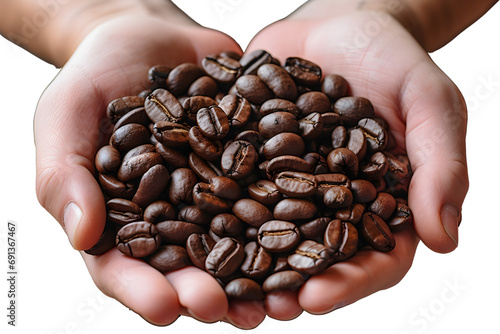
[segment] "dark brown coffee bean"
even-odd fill
[[[110,141],[111,145],[117,149],[121,154],[124,154],[131,149],[138,146],[149,143],[150,136],[150,132],[147,128],[140,124],[132,123],[123,126],[118,129],[112,135]]]
[[[121,225],[125,225],[142,219],[143,210],[135,203],[129,200],[119,198],[115,198],[106,202],[107,219],[112,222]]]
[[[135,222],[125,225],[117,232],[116,241],[117,249],[126,255],[138,258],[141,258],[149,255],[155,251],[160,245],[160,238],[158,229],[152,224],[148,222],[143,221],[139,222]]]
[[[259,109],[259,113],[263,116],[276,112],[287,112],[292,114],[293,116],[298,117],[300,113],[300,111],[296,105],[296,104],[290,101],[284,99],[274,98],[275,99],[270,99],[264,102]]]
[[[243,75],[236,80],[235,85],[238,94],[253,104],[260,105],[269,99],[274,98],[274,94],[272,90],[256,75]]]
[[[287,171],[306,172],[310,172],[311,168],[309,164],[303,159],[297,156],[289,155],[282,155],[274,158],[269,161],[266,165],[265,172],[269,180],[274,180],[277,175],[282,172]]]
[[[340,98],[335,102],[334,107],[334,111],[340,115],[343,119],[344,125],[349,126],[353,126],[357,124],[361,119],[366,118],[374,118],[374,111],[373,106],[369,100],[365,98],[361,97],[350,96]]]
[[[351,188],[351,182],[348,177],[344,174],[334,173],[323,174],[315,175],[316,184],[317,188],[317,192],[322,198],[328,190],[334,186],[342,186],[347,188]]]
[[[260,66],[257,72],[258,77],[271,89],[276,97],[281,98],[287,100],[294,101],[297,96],[297,89],[295,83],[292,78],[285,69],[277,65],[273,64],[265,64]]]
[[[218,168],[212,163],[204,160],[194,153],[189,153],[188,160],[189,166],[202,182],[208,182],[214,177],[222,175],[222,171]]]
[[[264,300],[265,296],[261,286],[256,282],[249,278],[240,277],[232,280],[225,286],[224,290],[228,298],[232,299],[252,301],[257,301]]]
[[[217,106],[212,106],[200,109],[197,114],[197,123],[199,127],[201,132],[208,138],[214,140],[220,140],[224,138],[228,133],[230,128],[229,122],[227,116],[221,108]]]
[[[347,130],[344,126],[340,125],[336,127],[335,127],[331,134],[332,142],[332,148],[334,149],[346,147],[348,140],[348,134]]]
[[[395,246],[395,240],[393,235],[391,231],[383,219],[379,216],[375,214],[370,212],[366,212],[363,216],[362,222],[361,226],[360,231],[366,241],[372,247],[377,250],[385,252],[391,251]]]
[[[367,203],[373,201],[377,196],[377,192],[375,186],[370,182],[366,180],[361,179],[351,181],[351,189],[353,196],[354,201],[358,203]]]
[[[120,181],[126,182],[136,178],[141,177],[154,165],[162,164],[163,160],[161,156],[157,153],[153,152],[146,152],[130,158],[123,161],[118,171],[117,176]]]
[[[336,210],[335,214],[335,218],[339,219],[342,221],[349,222],[355,225],[361,220],[362,216],[365,211],[365,207],[364,205],[359,203],[356,203],[348,207]]]
[[[244,222],[250,225],[255,227],[259,227],[266,222],[273,219],[273,214],[267,207],[260,203],[252,199],[244,198],[237,201],[232,208],[232,212],[240,219]]]
[[[172,69],[171,67],[164,65],[156,65],[152,67],[151,67],[148,72],[148,78],[150,85],[153,89],[162,88],[167,88],[167,80],[168,76]]]
[[[299,244],[299,245],[291,255],[289,255],[288,260],[289,265],[295,270],[307,275],[314,275],[324,270],[329,265],[330,257],[327,248],[323,245],[312,240],[306,240]]]
[[[182,63],[171,70],[167,78],[167,83],[166,81],[167,88],[172,94],[176,96],[180,96],[186,93],[190,85],[197,79],[206,73],[198,65],[191,63]]]
[[[259,180],[253,183],[248,186],[248,193],[251,198],[266,206],[273,206],[277,203],[282,199],[282,195],[279,191],[275,183],[271,181],[265,180]]]
[[[413,221],[413,215],[411,210],[408,205],[404,203],[398,202],[397,206],[395,211],[387,223],[391,231],[400,231],[406,228],[411,225],[412,225]]]
[[[314,217],[318,210],[317,206],[311,201],[306,199],[300,199],[286,198],[277,203],[274,209],[273,215],[275,219],[289,221],[310,219]]]
[[[211,55],[205,57],[202,61],[202,66],[205,71],[213,78],[217,81],[224,84],[230,84],[234,83],[241,71],[241,67],[240,62],[232,58],[215,55]]]
[[[337,209],[344,208],[350,206],[353,202],[353,197],[352,192],[348,188],[341,186],[331,186],[328,190],[324,195],[323,200],[325,205],[333,209]]]
[[[297,271],[293,270],[286,270],[284,271],[277,272],[271,275],[264,281],[263,286],[263,290],[267,293],[275,291],[279,291],[288,290],[293,291],[298,289],[306,282],[306,277],[302,274]]]
[[[181,168],[189,166],[188,155],[176,149],[171,148],[166,146],[161,143],[156,143],[155,148],[156,150],[166,162],[168,166],[175,168]]]
[[[110,102],[107,108],[107,116],[110,121],[114,124],[123,116],[132,110],[144,106],[145,99],[143,97],[133,96],[126,96],[124,97],[118,98]]]
[[[214,98],[217,93],[218,89],[217,83],[214,79],[209,76],[202,76],[194,81],[189,87],[187,94],[189,96],[205,96],[209,97]]]
[[[258,128],[259,133],[265,138],[268,139],[280,133],[284,132],[299,133],[299,124],[295,117],[291,113],[282,111],[280,112],[274,112],[269,114],[265,116],[259,121]]]
[[[400,180],[406,177],[409,173],[408,166],[407,162],[399,160],[396,156],[389,152],[385,151],[384,154],[386,156],[388,164],[387,174],[385,174],[393,180]]]
[[[315,86],[320,83],[322,76],[322,72],[320,67],[316,64],[310,61],[297,57],[288,57],[285,62],[284,68],[290,75],[294,80],[298,84],[307,86],[311,87]]]
[[[253,145],[246,141],[241,140],[237,140],[228,145],[224,151],[221,158],[221,167],[224,175],[232,179],[239,180],[245,178],[251,174],[258,158],[258,155]]]
[[[255,280],[259,280],[264,279],[270,270],[272,265],[273,259],[270,253],[268,252],[256,242],[253,241],[248,243],[244,246],[245,258],[240,268],[243,274],[247,277]]]
[[[367,141],[364,130],[360,128],[354,128],[349,131],[348,136],[348,140],[346,144],[346,148],[347,148],[354,152],[358,158],[359,162],[363,159],[367,151],[368,147]]]
[[[243,54],[243,55],[239,61],[241,65],[243,70],[243,74],[246,75],[251,74],[256,75],[259,67],[264,64],[271,63],[272,57],[267,51],[263,50],[255,50],[255,51],[248,53]]]
[[[313,240],[322,243],[323,241],[325,231],[328,225],[332,218],[326,217],[321,217],[300,225],[298,227],[301,234],[304,239]]]
[[[219,103],[219,107],[225,112],[228,118],[230,125],[237,128],[242,126],[246,124],[250,118],[251,110],[251,106],[248,100],[244,98],[234,95],[225,95]]]
[[[328,154],[327,159],[328,167],[332,173],[344,173],[351,177],[356,177],[358,173],[359,165],[358,159],[355,153],[350,150],[346,148],[338,148],[333,150]]]
[[[358,238],[358,233],[354,225],[348,222],[343,222],[338,219],[334,219],[329,223],[324,236],[324,244],[327,246],[333,261],[343,261],[353,256],[357,252]]]
[[[376,152],[370,157],[369,161],[364,162],[360,164],[360,174],[365,178],[372,181],[381,179],[386,173],[388,169],[389,165],[387,158],[384,153],[380,152]]]
[[[320,114],[316,112],[312,112],[303,118],[298,121],[299,125],[300,135],[306,140],[311,140],[319,138],[321,136],[323,129],[323,119]]]
[[[189,236],[194,233],[206,233],[205,228],[201,225],[196,224],[183,221],[173,220],[166,220],[161,222],[160,222],[155,225],[159,232],[162,239],[164,243],[182,245],[186,245],[186,242]]]
[[[240,219],[234,215],[229,213],[222,213],[215,216],[212,220],[210,224],[210,230],[218,236],[218,240],[224,237],[232,237],[236,239],[240,236],[243,231],[244,227],[244,223]]]
[[[226,177],[218,176],[211,179],[210,184],[199,182],[193,189],[193,198],[196,205],[202,210],[212,214],[216,214],[226,212],[230,210],[234,202],[240,198],[241,194],[241,189],[235,181]]]
[[[195,185],[198,181],[196,174],[192,170],[188,168],[179,168],[172,172],[170,185],[168,191],[168,195],[170,203],[174,205],[179,205],[181,202],[188,205],[192,203],[193,199],[193,189]]]
[[[147,263],[162,273],[165,274],[169,272],[181,269],[191,264],[189,257],[185,248],[181,246],[175,245],[162,245],[152,254],[146,259]]]
[[[188,133],[188,140],[190,145],[192,149],[199,157],[208,161],[213,161],[219,159],[223,152],[223,147],[221,142],[217,140],[211,140],[204,135],[198,126],[192,126]]]
[[[208,255],[215,245],[215,241],[208,234],[200,233],[192,233],[188,238],[186,244],[186,249],[189,257],[192,263],[197,267],[201,269],[205,269],[205,262]]]
[[[248,142],[253,145],[256,150],[258,150],[264,139],[260,133],[258,131],[254,130],[246,130],[241,132],[235,136],[234,141],[243,140]]]
[[[371,118],[362,118],[358,123],[358,128],[362,130],[366,138],[368,150],[371,152],[375,152],[382,151],[386,148],[387,144],[387,133],[385,129],[378,122]]]
[[[321,87],[321,91],[327,95],[332,102],[336,101],[340,98],[345,96],[348,94],[349,86],[347,80],[343,77],[339,75],[333,74],[328,74],[324,76],[323,81]]]
[[[92,255],[102,255],[116,246],[116,234],[117,232],[114,224],[107,223],[104,228],[104,230],[100,237],[94,246],[89,249],[85,250],[85,253]]]
[[[189,206],[185,206],[181,208],[177,216],[178,220],[186,221],[192,223],[200,225],[209,225],[212,219],[212,215],[205,212],[195,205],[191,205]]]
[[[323,129],[321,134],[321,138],[327,138],[332,136],[332,133],[334,129],[338,126],[342,124],[342,121],[341,116],[333,112],[328,112],[321,114],[321,115],[323,122]]]
[[[275,179],[275,183],[278,189],[281,193],[290,197],[297,198],[303,198],[311,196],[316,193],[316,183],[315,176],[311,174],[291,171],[285,171],[277,175]]]
[[[215,277],[220,278],[228,277],[238,270],[245,257],[244,247],[239,242],[232,238],[227,237],[218,241],[214,246],[208,255],[205,263],[205,267],[208,272]]]
[[[287,155],[302,156],[304,152],[305,148],[304,140],[298,135],[294,133],[285,132],[276,135],[269,139],[266,143],[262,145],[262,151],[265,158],[269,160],[282,155]]]
[[[124,125],[129,124],[135,123],[140,124],[146,127],[148,126],[151,121],[147,115],[144,107],[140,107],[132,110],[128,112],[117,121],[113,129],[113,132],[117,131],[116,130]]]
[[[158,200],[148,205],[144,211],[143,219],[148,222],[155,224],[161,221],[168,220],[172,220],[176,218],[176,214],[174,206],[170,203],[166,201],[162,200]]]
[[[380,192],[375,199],[367,208],[370,211],[376,214],[381,217],[385,222],[391,217],[395,210],[397,205],[395,198],[391,194],[384,192]]]
[[[168,147],[177,148],[184,147],[188,145],[188,138],[189,128],[181,124],[168,121],[161,121],[155,123],[153,129],[153,134],[158,141]]]
[[[197,113],[200,109],[209,107],[218,104],[213,98],[206,96],[192,96],[185,99],[182,103],[182,105],[186,113],[189,120],[193,122],[196,122]]]
[[[311,168],[310,170],[312,174],[318,175],[322,174],[329,173],[329,171],[326,159],[318,153],[312,152],[308,153],[306,153],[303,157],[303,158],[308,164]]]
[[[258,234],[258,243],[269,252],[274,253],[282,253],[287,252],[294,248],[300,242],[300,233],[296,225],[290,222],[278,220],[271,220],[260,226]]]
[[[330,101],[327,96],[323,93],[318,91],[307,92],[302,94],[298,97],[296,102],[295,102],[301,113],[301,115],[306,116],[312,112],[316,112],[322,114],[331,111],[331,105]]]
[[[140,180],[139,185],[135,194],[131,200],[136,203],[143,208],[146,208],[149,204],[153,202],[162,194],[165,189],[170,178],[169,172],[164,165],[158,164],[153,166],[147,171],[143,175]]]
[[[150,144],[149,143],[147,144],[140,145],[131,149],[124,155],[122,161],[126,161],[132,158],[140,155],[144,153],[156,153],[155,146],[156,145]]]
[[[132,182],[122,182],[116,177],[112,174],[99,174],[99,183],[103,191],[108,195],[113,198],[121,198],[131,200],[135,193],[137,189],[136,183]]]
[[[185,112],[181,105],[175,96],[167,90],[159,88],[152,92],[146,99],[144,104],[146,112],[149,117],[153,123],[159,122],[161,121],[178,122],[185,116]]]
[[[115,172],[119,167],[121,163],[121,155],[118,150],[114,147],[110,145],[107,145],[100,148],[95,157],[95,165],[98,172],[101,173],[106,174]]]

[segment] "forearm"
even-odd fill
[[[37,0],[0,0],[0,34],[6,38],[42,59],[59,67],[66,62],[86,35],[99,24],[118,16],[131,15],[135,17],[143,15],[153,15],[160,16],[171,21],[189,24],[196,24],[168,0],[47,0],[43,1]]]
[[[331,15],[342,15],[353,11],[366,10],[380,11],[391,15],[402,24],[427,51],[433,51],[445,45],[488,11],[499,0],[378,0],[311,0],[290,16],[300,19]]]

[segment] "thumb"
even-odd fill
[[[409,203],[414,215],[415,230],[423,242],[431,249],[440,253],[446,253],[455,249],[458,245],[458,229],[461,219],[461,210],[469,185],[467,168],[465,140],[466,132],[466,108],[462,97],[457,88],[443,75],[426,75],[426,81],[433,90],[432,93],[420,94],[407,115],[407,147],[408,155],[414,170],[409,190]]]
[[[104,229],[105,221],[105,206],[102,192],[93,174],[95,150],[103,134],[98,124],[102,118],[94,114],[103,109],[98,102],[87,98],[96,94],[74,80],[64,81],[64,69],[42,95],[37,108],[34,122],[36,153],[36,191],[39,202],[63,227],[73,247],[78,250],[85,250],[90,248],[96,243]]]

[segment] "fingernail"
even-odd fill
[[[73,245],[74,241],[75,233],[78,228],[82,215],[82,211],[77,204],[73,202],[69,202],[65,207],[64,211],[63,222],[64,228],[71,244]]]
[[[447,203],[442,206],[441,211],[441,220],[443,227],[450,238],[452,239],[456,246],[458,246],[458,229],[460,217],[460,212],[454,205]]]

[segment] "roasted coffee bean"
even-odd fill
[[[128,159],[124,159],[119,169],[118,168],[117,176],[120,181],[126,182],[136,178],[141,177],[153,166],[163,163],[163,159],[158,153],[154,152],[146,152],[132,157]]]
[[[140,124],[146,127],[148,126],[151,121],[150,120],[145,111],[145,107],[140,107],[132,110],[128,112],[117,121],[113,129],[113,132],[117,131],[116,130],[124,125],[129,124],[135,123]]]
[[[112,174],[99,174],[99,183],[104,193],[105,193],[111,197],[116,198],[121,198],[131,200],[135,193],[137,189],[136,183],[130,182],[124,182],[120,181],[117,177]]]
[[[121,163],[121,155],[118,150],[114,147],[110,145],[106,145],[101,148],[97,153],[95,159],[95,165],[98,172],[106,174],[115,172],[119,167]]]
[[[371,118],[362,118],[358,123],[358,128],[362,130],[366,138],[368,150],[371,152],[376,152],[384,150],[387,144],[387,133],[385,129],[378,122]]]
[[[245,237],[247,241],[257,241],[258,232],[258,228],[253,226],[248,226],[245,231]]]
[[[242,67],[242,73],[245,75],[251,74],[256,75],[259,67],[264,64],[271,63],[272,61],[272,57],[267,51],[263,50],[256,50],[250,53],[245,53],[239,60]]]
[[[194,233],[205,233],[205,228],[201,225],[196,224],[183,221],[173,220],[166,220],[161,222],[160,222],[155,225],[159,232],[161,237],[164,242],[169,244],[186,245],[186,242],[189,236]]]
[[[299,124],[300,135],[306,140],[312,140],[317,138],[321,136],[323,129],[323,119],[320,114],[316,112],[312,112],[305,117],[299,120],[298,124]]]
[[[240,62],[232,58],[215,55],[211,55],[205,57],[202,61],[202,66],[205,71],[213,78],[217,81],[224,84],[230,84],[234,83],[241,71],[241,67]]]
[[[274,92],[256,75],[243,75],[236,80],[235,85],[238,94],[247,100],[251,103],[258,105],[262,104],[266,101],[274,97]]]
[[[318,91],[310,91],[312,92],[307,92],[300,95],[295,102],[297,106],[300,111],[301,115],[306,116],[313,112],[316,112],[320,114],[326,113],[331,111],[331,103],[327,96],[323,93]]]
[[[400,231],[406,228],[411,225],[412,225],[413,221],[413,215],[411,210],[407,204],[398,202],[397,206],[395,211],[387,223],[391,231]]]
[[[140,155],[144,153],[156,153],[155,146],[156,145],[150,144],[149,143],[147,144],[140,145],[131,149],[124,155],[122,161],[126,161],[132,158]]]
[[[384,154],[386,156],[388,164],[387,174],[391,179],[396,180],[400,180],[404,178],[408,175],[409,172],[407,163],[398,159],[398,158],[391,153],[385,151]]]
[[[246,130],[239,133],[239,134],[235,136],[234,141],[236,141],[241,140],[246,141],[253,145],[256,150],[258,150],[258,149],[264,140],[262,136],[258,131],[254,130]]]
[[[228,134],[230,126],[227,116],[221,108],[217,106],[211,106],[207,108],[202,108],[198,111],[197,116],[197,123],[199,127],[201,132],[208,138],[214,140],[221,140]]]
[[[188,138],[189,144],[194,153],[195,153],[204,160],[211,161],[217,160],[223,153],[223,146],[219,140],[212,140],[208,138],[203,134],[198,126],[194,126],[190,128],[188,134]]]
[[[266,142],[262,146],[262,151],[265,158],[269,160],[282,155],[287,155],[302,156],[304,152],[305,148],[304,140],[297,134],[288,132],[284,132],[276,135],[271,138]]]
[[[240,236],[243,231],[244,227],[244,223],[240,219],[234,215],[229,213],[222,213],[215,216],[212,220],[210,224],[210,230],[214,233],[220,238],[227,237],[232,237],[236,239]]]
[[[346,126],[353,126],[357,124],[361,119],[366,118],[374,118],[374,110],[373,106],[369,100],[363,97],[349,96],[340,98],[334,103],[334,111],[341,116],[343,121]]]
[[[168,191],[168,197],[170,202],[174,205],[178,205],[182,203],[189,205],[193,202],[193,188],[196,183],[198,183],[198,179],[195,173],[191,169],[187,168],[177,168],[171,175],[171,180],[170,185]]]
[[[264,102],[261,106],[259,110],[261,116],[265,116],[272,113],[277,112],[287,112],[292,114],[293,116],[298,117],[300,113],[300,111],[295,103],[284,99],[274,98],[275,99],[270,99]]]
[[[258,128],[259,132],[264,138],[268,139],[280,133],[284,132],[299,133],[299,123],[296,119],[290,112],[274,112],[267,115],[263,117],[259,122]]]
[[[114,124],[123,116],[132,110],[144,106],[145,99],[143,97],[133,96],[126,96],[124,97],[118,98],[110,102],[107,108],[107,116],[110,121]]]
[[[273,253],[282,253],[287,252],[294,248],[300,242],[300,233],[296,225],[290,222],[278,220],[271,220],[260,226],[258,233],[258,242],[266,251]]]
[[[249,278],[240,277],[232,280],[225,286],[224,290],[229,299],[246,300],[250,301],[253,300],[263,300],[265,297],[264,293],[260,284]]]
[[[190,206],[185,206],[181,208],[178,214],[178,220],[180,220],[201,225],[209,225],[212,219],[212,215],[205,212],[201,210],[198,206],[194,205],[188,205]]]
[[[155,149],[161,156],[164,159],[168,166],[170,166],[173,168],[178,168],[189,167],[188,155],[184,153],[179,150],[168,147],[159,142],[155,144]]]
[[[291,171],[286,171],[278,174],[275,179],[275,183],[279,191],[283,194],[290,197],[297,198],[303,198],[311,196],[316,193],[316,181],[314,175],[306,173],[297,172]]]
[[[162,245],[152,254],[145,261],[163,274],[183,268],[191,264],[189,257],[185,248],[181,246],[177,245]]]
[[[264,291],[267,293],[275,291],[281,291],[286,290],[293,291],[298,289],[304,284],[306,280],[306,276],[294,270],[287,270],[283,271],[277,272],[271,275],[264,281],[262,286]]]
[[[276,204],[274,208],[273,214],[275,219],[288,221],[301,220],[312,219],[318,211],[318,208],[311,200],[303,199],[285,198]]]
[[[335,127],[331,134],[332,142],[332,148],[334,149],[346,147],[348,140],[348,134],[347,130],[344,126],[340,125]]]
[[[146,99],[144,104],[146,112],[149,117],[152,121],[154,123],[162,121],[178,122],[185,116],[185,112],[180,103],[174,95],[167,90],[159,88],[152,92]]]
[[[258,157],[255,147],[249,142],[242,140],[237,140],[228,145],[228,146],[224,151],[221,158],[221,167],[224,175],[232,179],[239,180],[245,178],[251,174],[253,170]]]
[[[267,207],[260,203],[252,199],[244,198],[234,203],[232,208],[232,212],[240,219],[244,222],[250,225],[255,227],[259,227],[266,222],[273,219],[273,214]]]
[[[239,242],[232,238],[226,237],[218,241],[214,246],[208,255],[205,262],[205,267],[208,272],[215,277],[220,278],[228,277],[229,276],[239,269],[245,257],[244,247]]]
[[[192,233],[188,238],[186,242],[186,247],[187,253],[192,263],[197,267],[201,269],[205,269],[205,262],[208,255],[215,245],[215,241],[208,234],[200,233]]]
[[[153,134],[158,141],[168,147],[175,148],[180,148],[184,147],[188,145],[188,138],[189,128],[181,124],[168,121],[161,121],[155,123],[153,129]]]
[[[274,180],[276,176],[280,173],[285,171],[306,172],[311,172],[311,166],[303,159],[297,156],[289,155],[280,155],[270,160],[266,165],[265,171],[267,176],[269,180]]]
[[[321,115],[323,122],[323,129],[321,134],[321,138],[327,138],[331,136],[334,129],[338,126],[342,124],[342,121],[341,116],[333,112],[325,112],[327,113],[322,113]]]
[[[311,168],[310,170],[312,174],[318,175],[325,174],[329,172],[328,166],[325,158],[318,153],[312,152],[308,153],[306,153],[303,157],[303,158],[308,164]]]
[[[110,144],[114,147],[122,154],[124,154],[131,149],[138,146],[148,143],[150,138],[150,133],[148,129],[140,124],[132,123],[123,126],[118,129],[112,135],[110,139]]]
[[[346,144],[346,148],[347,148],[354,152],[358,158],[359,162],[363,159],[367,151],[368,147],[366,133],[360,128],[354,128],[349,131],[348,135],[348,139]]]
[[[326,192],[323,197],[324,204],[330,208],[334,209],[338,209],[343,208],[350,206],[353,202],[353,195],[351,191],[347,188],[343,186],[331,186]]]
[[[328,248],[332,260],[336,262],[345,260],[353,256],[357,252],[358,238],[358,233],[354,225],[348,222],[343,222],[338,219],[334,219],[329,223],[324,236],[324,243]]]
[[[167,78],[167,82],[166,83],[168,91],[175,96],[180,96],[187,92],[190,85],[197,79],[206,73],[198,65],[191,63],[182,63],[171,70]]]
[[[251,110],[251,106],[249,101],[245,98],[234,95],[225,95],[219,103],[219,107],[225,112],[228,118],[229,122],[231,126],[237,128],[242,126],[246,124],[250,118]]]
[[[136,192],[132,199],[132,201],[136,203],[143,208],[146,208],[149,204],[153,202],[162,194],[165,189],[170,178],[170,175],[166,167],[160,164],[152,166],[149,170],[145,172],[141,178]]]
[[[312,240],[306,240],[301,242],[291,255],[289,255],[288,260],[289,265],[295,270],[306,275],[314,275],[324,270],[328,265],[330,260],[330,256],[327,248],[323,245]]]
[[[217,176],[222,176],[222,171],[213,164],[207,161],[202,160],[199,156],[194,153],[189,153],[188,160],[189,166],[200,179],[201,181],[205,182],[209,182],[213,178]]]
[[[270,253],[267,251],[255,241],[253,241],[248,243],[244,246],[245,258],[240,268],[242,273],[247,277],[255,280],[259,280],[264,279],[270,270],[272,265],[273,259]]]
[[[167,80],[168,76],[172,69],[171,67],[163,65],[156,65],[152,67],[151,67],[148,72],[148,79],[150,84],[153,89],[160,88],[167,88]]]
[[[323,197],[330,188],[334,186],[342,186],[347,188],[351,188],[351,182],[349,178],[345,174],[333,173],[327,173],[323,174],[315,175],[316,184],[316,188],[317,194]]]
[[[282,195],[279,191],[275,183],[271,181],[265,180],[259,180],[253,183],[248,186],[248,193],[251,198],[266,206],[273,206],[277,203],[282,199]]]
[[[202,210],[212,214],[216,214],[230,211],[233,204],[241,195],[241,189],[235,181],[225,177],[220,177],[218,176],[211,179],[209,184],[200,182],[195,185],[193,189],[193,199],[196,205]]]
[[[321,85],[321,91],[327,95],[331,101],[335,101],[342,97],[347,96],[349,88],[347,80],[343,77],[339,75],[333,74],[328,74],[324,76],[323,81]]]
[[[297,57],[288,57],[285,62],[284,68],[290,75],[294,79],[296,83],[307,86],[312,87],[320,83],[322,76],[322,72],[320,67],[316,64],[310,61]]]
[[[377,192],[375,186],[370,182],[366,180],[362,179],[351,180],[351,189],[353,196],[354,201],[358,203],[367,203],[373,201],[377,196]]]
[[[116,234],[117,232],[115,226],[112,224],[106,224],[102,233],[96,244],[89,249],[85,250],[85,253],[92,255],[102,255],[116,246]]]
[[[192,96],[187,98],[182,102],[182,106],[187,114],[187,118],[192,122],[196,122],[196,117],[199,110],[203,108],[207,108],[214,105],[217,105],[217,102],[213,98],[206,96]]]
[[[371,156],[369,161],[364,162],[360,164],[360,174],[365,178],[373,182],[373,181],[381,179],[386,173],[389,167],[389,163],[386,156],[381,152],[376,152]]]
[[[344,173],[350,177],[356,177],[358,173],[359,165],[358,159],[355,153],[350,150],[346,148],[338,148],[333,150],[328,154],[327,159],[327,163],[329,168],[332,173]]]
[[[274,64],[265,64],[260,66],[257,72],[258,77],[269,87],[277,98],[281,98],[287,100],[294,101],[297,96],[297,89],[295,83],[292,78],[286,70],[279,66]]]
[[[160,238],[158,229],[152,224],[148,222],[142,221],[140,222],[135,222],[125,225],[117,232],[116,241],[117,249],[126,255],[138,258],[142,258],[151,254],[160,246]]]
[[[366,208],[370,211],[376,214],[381,217],[386,222],[392,215],[397,205],[395,198],[391,194],[384,192],[379,192],[373,202]]]
[[[348,207],[336,210],[335,214],[335,218],[339,219],[342,221],[349,222],[355,225],[361,220],[362,216],[365,211],[365,207],[364,205],[359,203],[356,203]]]
[[[366,212],[363,216],[362,222],[360,230],[363,236],[365,241],[372,247],[377,250],[385,252],[391,251],[395,246],[395,240],[393,235],[391,231],[385,222],[381,217],[374,213]]]
[[[143,211],[140,206],[133,202],[132,201],[120,198],[115,198],[106,202],[107,218],[109,221],[120,225],[125,225],[129,223],[141,220],[142,218]]]
[[[326,217],[321,217],[300,225],[298,227],[301,234],[304,239],[313,240],[322,243],[323,241],[325,231],[328,225],[332,218]]]
[[[166,201],[162,200],[158,200],[148,205],[144,211],[143,219],[148,222],[155,224],[162,221],[167,220],[172,220],[176,218],[175,207],[170,203]]]
[[[189,96],[205,96],[209,97],[214,98],[218,91],[218,86],[216,81],[212,77],[208,76],[202,76],[194,81],[189,87],[187,94]]]

